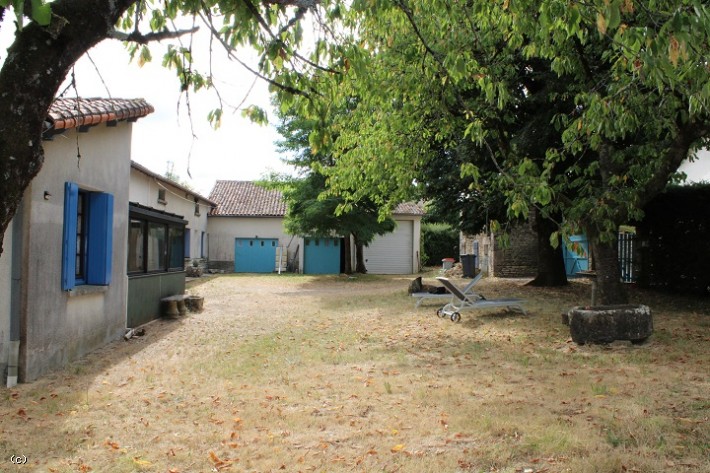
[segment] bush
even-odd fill
[[[422,223],[422,262],[424,266],[441,266],[443,258],[453,258],[458,259],[459,247],[459,232],[448,224],[434,223]]]

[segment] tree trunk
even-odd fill
[[[71,0],[59,0],[51,3],[53,18],[50,26],[42,27],[33,22],[25,26],[22,31],[16,33],[15,40],[9,49],[0,73],[0,190],[0,255],[5,231],[16,212],[25,190],[41,168],[44,158],[41,142],[44,123],[55,95],[74,63],[89,49],[107,37],[120,17],[135,0],[84,0],[80,2]]]
[[[367,271],[364,259],[364,244],[355,237],[356,259],[356,266],[355,271],[356,273],[365,274],[367,273]]]
[[[557,248],[553,248],[550,242],[550,237],[553,232],[557,230],[557,224],[553,221],[541,215],[540,211],[536,211],[534,228],[537,234],[537,246],[538,256],[537,275],[535,279],[528,284],[533,286],[544,287],[552,287],[563,286],[568,284],[563,256],[562,245],[558,244]]]
[[[346,274],[352,274],[353,270],[352,269],[352,259],[351,254],[352,252],[350,235],[343,237],[343,272]]]
[[[628,295],[621,280],[621,274],[618,257],[618,243],[615,237],[613,241],[605,243],[599,242],[596,237],[591,237],[590,242],[592,256],[596,273],[596,303],[600,305],[605,305],[624,304],[628,303]]]

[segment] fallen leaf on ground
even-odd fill
[[[104,445],[113,449],[118,450],[120,447],[119,443],[114,441],[111,441],[107,439],[104,443]]]
[[[142,459],[138,457],[134,457],[133,460],[135,464],[141,467],[145,467],[153,465],[152,464],[150,461]]]

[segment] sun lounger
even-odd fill
[[[417,299],[415,306],[417,308],[426,300],[432,300],[451,299],[452,295],[450,292],[438,294],[437,293],[421,292],[416,292],[411,294],[411,296]],[[464,288],[460,289],[460,292],[467,294],[471,292],[475,284],[480,280],[483,274],[480,271]]]
[[[526,312],[522,305],[525,301],[515,298],[497,299],[489,300],[473,292],[467,293],[463,292],[446,278],[442,277],[435,278],[440,281],[445,288],[451,292],[451,301],[436,312],[441,317],[449,317],[453,322],[457,322],[461,319],[460,311],[466,309],[477,309],[501,307],[513,308],[517,308],[526,315]]]

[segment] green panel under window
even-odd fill
[[[161,317],[161,298],[184,293],[185,289],[185,275],[181,272],[165,272],[143,275],[133,275],[128,278],[127,327],[136,327]]]

